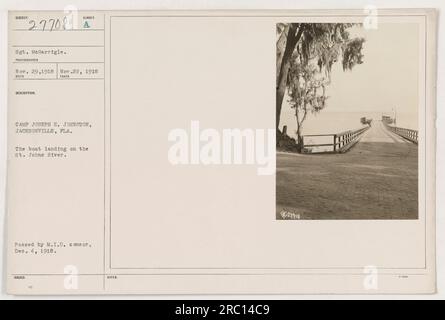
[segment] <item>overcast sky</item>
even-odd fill
[[[417,121],[418,96],[419,42],[419,35],[418,24],[398,23],[380,23],[377,30],[367,30],[357,27],[351,29],[351,36],[365,37],[364,50],[364,63],[354,67],[352,71],[343,72],[340,60],[333,68],[332,75],[332,82],[327,92],[329,97],[326,109],[321,112],[359,112],[364,114],[370,112],[383,112],[391,114],[396,107],[398,117],[405,118],[403,122],[412,123]],[[282,117],[284,116],[283,122],[295,122],[293,112],[283,111]],[[289,106],[285,100],[283,107],[289,110]]]

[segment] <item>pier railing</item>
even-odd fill
[[[303,136],[301,141],[302,149],[302,153],[323,153],[330,152],[339,153],[347,151],[351,147],[357,142],[360,138],[370,127],[368,126],[355,130],[351,130],[339,133],[333,134],[327,134],[305,135]],[[305,141],[309,138],[313,138],[316,137],[320,138],[324,137],[332,142],[313,144],[312,143],[306,144]]]
[[[389,124],[385,123],[384,123],[387,129],[396,134],[416,144],[418,143],[418,131],[416,130],[409,129],[405,128],[390,126]]]

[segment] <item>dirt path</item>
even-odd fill
[[[282,220],[283,216],[304,219],[418,219],[418,198],[417,193],[418,183],[417,146],[389,132],[380,121],[375,121],[372,126],[361,139],[349,152],[342,154],[328,154],[310,155],[277,153],[277,169],[276,188],[277,218]]]

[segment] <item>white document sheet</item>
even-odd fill
[[[250,11],[89,11],[68,11],[9,12],[8,199],[7,285],[10,294],[205,294],[434,293],[435,289],[435,128],[436,13],[433,9],[361,11],[352,10]]]

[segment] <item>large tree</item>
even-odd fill
[[[312,112],[322,110],[318,104],[311,105],[316,101],[324,106],[326,98],[325,89],[330,81],[330,75],[333,65],[341,57],[343,70],[350,70],[357,64],[362,63],[363,59],[362,49],[364,38],[357,38],[351,39],[348,30],[354,24],[320,23],[290,23],[290,24],[277,24],[277,68],[276,91],[276,127],[279,131],[280,118],[283,100],[286,92],[292,92],[290,96],[293,103],[297,103],[303,113],[300,119],[305,119],[309,107]],[[306,90],[295,90],[300,86],[306,86]],[[321,96],[318,94],[321,89]]]
[[[279,128],[281,109],[282,104],[286,89],[288,77],[288,73],[290,65],[290,61],[296,46],[301,37],[303,30],[300,26],[300,24],[290,23],[292,24],[278,24],[277,27],[278,38],[277,45],[277,62],[276,85],[276,127]]]

